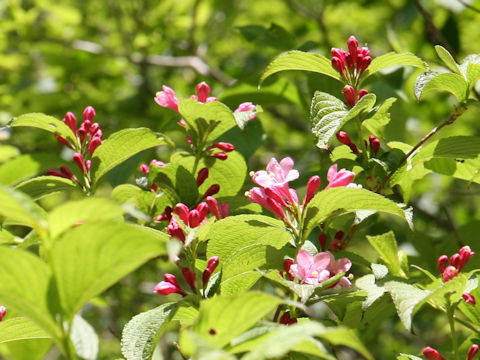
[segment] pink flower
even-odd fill
[[[328,252],[321,252],[315,255],[311,255],[308,251],[301,249],[298,253],[296,259],[296,264],[291,265],[289,270],[290,274],[299,279],[303,284],[318,285],[331,277],[339,273],[346,272],[350,269],[351,263],[349,259],[343,258],[335,261],[333,255]],[[351,286],[350,282],[347,278],[343,277],[339,280],[339,285],[347,288]]]
[[[279,203],[269,196],[267,194],[265,189],[258,187],[254,187],[249,191],[245,194],[250,201],[260,204],[261,206],[274,213],[281,219],[285,218],[285,215],[281,206]]]
[[[254,111],[256,111],[256,105],[255,105],[251,102],[243,102],[245,103],[241,103],[234,111],[236,113]],[[250,116],[249,120],[253,120],[256,116],[257,115],[255,112],[254,114]]]
[[[206,102],[210,102],[217,101],[217,97],[209,97],[210,89],[209,85],[205,82],[202,82],[197,85],[195,90],[196,90],[197,95],[192,95],[191,98],[196,99],[200,102],[204,103]]]
[[[356,174],[352,172],[345,169],[337,170],[338,168],[336,163],[329,168],[327,175],[327,179],[329,183],[325,189],[336,187],[343,187],[347,186],[352,183],[352,182]]]
[[[154,292],[159,295],[167,295],[173,293],[178,293],[182,295],[186,295],[186,294],[183,290],[173,274],[168,274],[168,273],[164,275],[164,277],[165,281],[162,281],[157,284],[154,288]]]
[[[290,157],[286,157],[279,162],[274,158],[270,160],[266,168],[266,171],[262,170],[255,172],[252,177],[253,181],[257,184],[265,188],[268,187],[278,186],[282,186],[293,180],[297,179],[299,176],[299,172],[293,168],[294,162]]]
[[[173,90],[167,86],[163,85],[162,87],[163,91],[157,92],[156,95],[154,99],[157,104],[163,107],[166,107],[178,112],[178,100],[175,94],[174,90]]]

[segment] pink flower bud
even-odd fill
[[[78,130],[78,136],[81,142],[83,143],[85,139],[87,132],[87,130],[85,128],[83,122]]]
[[[193,147],[193,143],[190,136],[187,135],[185,138],[188,144],[192,147]]]
[[[474,252],[472,252],[469,246],[463,246],[459,251],[460,259],[459,263],[458,270],[461,271],[468,261],[474,254]]]
[[[207,102],[207,99],[210,92],[210,88],[208,84],[205,82],[200,82],[196,87],[196,89],[195,89],[198,96],[198,101],[203,103]]]
[[[218,204],[217,200],[211,196],[206,197],[206,199],[210,212],[219,220],[221,219],[219,211]]]
[[[288,275],[290,281],[292,281],[294,280],[294,276],[290,274],[290,268],[294,263],[295,262],[291,259],[285,259],[283,264],[283,268],[287,274],[287,277]]]
[[[370,56],[364,56],[362,60],[360,64],[359,63],[360,72],[364,72],[368,67],[371,63],[372,60]]]
[[[343,131],[338,131],[340,132],[337,132],[336,136],[340,143],[344,144],[348,146],[349,146],[352,144],[350,139],[347,133]]]
[[[85,165],[87,172],[89,172],[91,168],[91,162],[92,164],[91,160],[87,160],[85,161]]]
[[[83,114],[84,122],[87,121],[92,121],[96,115],[95,110],[92,106],[87,106],[84,110]]]
[[[149,173],[149,169],[148,165],[144,164],[142,164],[139,169],[141,172],[148,175]]]
[[[86,171],[84,164],[83,156],[79,153],[74,153],[73,155],[73,159],[74,161],[83,173],[87,172]]]
[[[363,47],[359,48],[357,52],[363,56],[363,57],[370,56],[371,54],[369,49],[367,48],[369,47]]]
[[[442,274],[443,281],[446,282],[450,281],[452,279],[458,275],[458,271],[454,266],[450,265],[446,267],[446,268]]]
[[[322,251],[324,251],[326,249],[327,235],[324,233],[320,233],[318,237],[319,244]]]
[[[450,264],[458,269],[458,268],[460,261],[460,256],[457,252],[450,257]]]
[[[220,191],[220,185],[218,184],[212,184],[207,190],[202,197],[202,198],[206,198],[206,197],[215,195],[216,194]]]
[[[150,163],[150,165],[152,165],[160,167],[164,167],[167,165],[163,162],[155,159],[152,159]]]
[[[67,166],[62,166],[61,165],[60,170],[66,177],[66,178],[71,179],[73,179],[75,177],[71,171]]]
[[[197,182],[197,186],[201,186],[208,177],[209,175],[209,169],[207,168],[202,168],[197,175],[196,182]]]
[[[178,290],[176,286],[170,283],[165,281],[160,281],[154,288],[154,292],[159,295],[167,295],[178,292]]]
[[[221,203],[219,206],[219,210],[221,218],[226,218],[228,216],[229,212],[229,205],[226,203]]]
[[[217,256],[213,256],[207,260],[207,265],[206,269],[213,273],[219,264],[219,257]]]
[[[60,136],[56,134],[54,134],[54,135],[59,143],[68,147],[71,147],[71,145],[67,140]]]
[[[98,123],[93,123],[90,128],[89,131],[92,137],[100,130],[100,127]],[[102,134],[103,136],[103,133]]]
[[[7,312],[7,308],[4,306],[0,306],[0,322],[2,321],[5,316]]]
[[[346,57],[347,53],[344,50],[336,48],[332,48],[331,51],[332,56],[335,57],[336,57],[342,61],[344,61]]]
[[[316,191],[318,190],[321,184],[321,180],[320,177],[315,175],[315,176],[310,177],[309,181],[308,179],[306,194],[305,199],[305,205],[307,205],[314,196]]]
[[[476,305],[476,301],[475,297],[471,294],[467,292],[464,292],[462,295],[462,296],[467,304],[470,304],[474,306]]]
[[[445,360],[447,360],[442,356],[440,355],[438,351],[431,347],[425,347],[422,352],[426,359]]]
[[[77,132],[77,121],[75,115],[71,112],[67,112],[63,120],[64,123],[70,127],[72,131],[76,134]]]
[[[354,36],[350,36],[348,40],[347,39],[347,44],[349,51],[352,56],[352,57],[356,57],[357,51],[359,45],[358,41]]]
[[[235,148],[235,146],[233,144],[225,142],[217,142],[212,145],[212,147],[217,148],[225,152],[230,152],[234,150]]]
[[[51,176],[55,176],[69,179],[69,177],[67,175],[60,171],[56,169],[49,169],[46,171],[46,175]]]
[[[167,206],[164,211],[165,212],[161,214],[156,217],[155,222],[158,222],[166,220],[170,221],[172,212],[173,210],[171,207]]]
[[[283,220],[286,216],[282,207],[279,203],[272,198],[268,196],[267,201],[271,211],[275,213],[279,218]]]
[[[368,94],[368,90],[364,89],[362,89],[358,91],[357,96],[358,100],[359,100],[364,97],[364,96]]]
[[[182,221],[186,224],[190,223],[189,222],[189,209],[185,204],[181,203],[180,203],[176,205],[173,210],[173,213],[179,216]]]
[[[472,360],[479,350],[479,346],[476,344],[472,344],[469,349],[468,352],[467,356],[467,360]]]
[[[163,91],[157,92],[155,97],[154,100],[157,104],[163,107],[169,108],[173,110],[178,113],[178,99],[176,98],[174,90],[173,90],[167,86],[163,85],[162,86]]]
[[[179,224],[177,222],[174,217],[171,217],[169,224],[167,227],[167,231],[170,235],[171,236],[181,241],[181,242],[185,242],[185,235]]]
[[[345,62],[339,58],[337,57],[332,57],[331,61],[332,65],[332,67],[336,70],[342,75],[345,69]]]
[[[355,97],[355,90],[352,86],[348,85],[346,85],[343,90],[343,94],[346,100],[345,101],[346,104],[353,107],[354,106],[356,102]]]
[[[200,225],[201,221],[200,215],[198,211],[195,209],[191,211],[190,212],[188,216],[188,223],[191,228],[194,228]]]
[[[211,156],[217,159],[222,160],[222,161],[227,159],[228,157],[228,155],[224,152],[218,152],[220,153],[216,153]]]
[[[195,281],[196,277],[195,273],[192,269],[188,268],[182,268],[182,273],[185,280],[192,290],[194,291],[196,290]]]
[[[164,276],[165,281],[170,283],[177,287],[177,288],[181,288],[181,287],[176,278],[175,275],[169,273],[165,273]]]
[[[370,145],[375,155],[378,151],[380,147],[380,142],[374,135],[370,135],[369,138]]]
[[[205,202],[201,202],[201,203],[197,205],[196,210],[198,211],[200,218],[201,222],[203,223],[204,220],[209,211],[209,207],[207,203]]]
[[[443,273],[445,270],[448,264],[449,260],[447,255],[442,255],[438,258],[437,262],[440,273]]]
[[[97,147],[98,148],[102,143],[102,140],[98,137],[96,136],[92,138],[89,144],[89,148],[90,156],[92,156]]]

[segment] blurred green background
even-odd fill
[[[341,84],[318,74],[291,72],[273,76],[258,90],[259,78],[268,63],[281,52],[293,49],[320,52],[328,57],[331,47],[346,47],[347,38],[354,34],[361,44],[368,44],[374,57],[390,51],[402,52],[411,51],[428,62],[433,69],[439,66],[433,46],[438,43],[450,50],[459,61],[468,54],[480,52],[480,1],[476,0],[224,0],[2,0],[0,6],[0,126],[5,125],[11,117],[30,112],[41,112],[61,118],[68,110],[80,117],[86,105],[93,105],[105,134],[128,127],[148,127],[172,136],[179,148],[188,146],[177,123],[177,114],[156,105],[152,99],[164,84],[176,90],[178,96],[190,96],[199,81],[209,82],[214,95],[234,110],[240,102],[251,101],[262,106],[263,110],[251,129],[250,142],[236,144],[247,158],[250,171],[263,168],[271,156],[291,156],[303,176],[294,184],[303,185],[311,174],[325,173],[330,163],[328,154],[315,148],[314,138],[309,131],[309,105],[315,89],[341,96]],[[411,199],[416,215],[416,233],[393,223],[397,238],[411,256],[411,262],[435,271],[436,256],[458,250],[458,242],[475,248],[479,231],[478,185],[438,175],[432,175],[416,183]],[[418,104],[413,95],[413,83],[419,72],[409,68],[394,68],[382,73],[365,86],[381,100],[394,96],[399,98],[392,108],[392,120],[387,129],[387,138],[414,144],[426,133],[450,115],[454,101],[448,94],[432,94]],[[162,300],[149,294],[152,285],[171,265],[160,259],[156,264],[147,266],[111,289],[107,295],[98,299],[84,315],[102,335],[101,359],[112,359],[120,355],[118,337],[124,325],[133,315],[156,305]],[[409,334],[398,324],[392,306],[386,306],[384,323],[361,332],[363,340],[378,359],[393,359],[398,352],[416,353],[427,344],[448,344],[448,336],[431,330],[445,328],[444,319],[434,318],[432,310],[426,310],[416,317],[417,336]],[[2,131],[0,145],[11,144],[23,153],[40,152],[60,153],[62,147],[51,137],[40,131],[16,129],[15,133]],[[469,111],[439,136],[464,135],[480,135],[480,107],[474,104]],[[25,346],[18,346],[18,358],[35,359]],[[155,157],[168,162],[169,150],[163,150]],[[420,253],[432,254],[427,260],[419,258]],[[148,161],[154,154],[146,154],[143,160]],[[228,139],[236,143],[234,132]],[[172,350],[171,345],[165,345],[164,351]],[[378,233],[389,229],[379,226]]]

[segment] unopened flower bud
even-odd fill
[[[176,278],[175,275],[169,273],[165,273],[164,276],[165,281],[166,281],[173,284],[174,285],[179,288],[181,287]]]
[[[93,156],[94,151],[102,144],[102,140],[98,137],[96,136],[92,138],[89,144],[89,148],[90,156]]]
[[[182,274],[185,280],[190,287],[193,291],[196,291],[195,281],[196,277],[195,273],[192,269],[188,268],[182,268]]]
[[[348,40],[347,39],[347,44],[350,54],[354,57],[356,57],[357,51],[359,45],[358,41],[354,36],[350,36]]]
[[[206,82],[202,82],[197,85],[195,90],[196,90],[198,97],[198,101],[201,102],[207,102],[207,99],[210,92],[210,88],[208,84]]]
[[[182,203],[179,203],[174,207],[173,212],[173,213],[179,216],[182,221],[186,224],[190,223],[189,222],[189,209],[186,205]]]
[[[67,166],[61,166],[60,169],[62,173],[67,177],[65,178],[72,179],[75,177],[73,173],[71,171]]]
[[[451,265],[447,266],[447,267],[442,274],[442,278],[444,282],[448,282],[449,281],[458,275],[458,270],[453,266]]]
[[[441,356],[439,352],[433,348],[431,347],[425,347],[422,352],[426,359],[445,360],[447,360],[442,356]]]
[[[353,105],[354,107],[356,102],[355,95],[355,89],[350,85],[346,85],[343,90],[343,94],[346,100],[345,101],[346,104],[353,107]]]
[[[462,295],[463,299],[464,297],[465,302],[474,306],[476,305],[476,301],[475,297],[471,294],[467,292],[464,292]]]
[[[214,272],[217,267],[219,263],[219,257],[217,256],[213,256],[208,260],[206,269],[205,270],[202,275],[203,286],[205,287],[208,282],[210,278],[212,273]]]
[[[271,209],[279,218],[283,220],[286,216],[283,209],[281,205],[271,197],[267,197],[267,202]]]
[[[218,206],[221,218],[226,218],[228,216],[229,212],[229,205],[226,203],[222,203]]]
[[[212,147],[217,148],[225,152],[230,152],[234,150],[235,148],[236,147],[232,144],[227,142],[217,142],[212,145]]]
[[[318,237],[319,244],[322,251],[325,251],[326,248],[327,236],[325,233],[320,233]]]
[[[188,223],[191,228],[194,228],[200,225],[201,221],[200,215],[198,211],[195,209],[191,211],[190,212],[188,216]]]
[[[290,273],[290,268],[293,264],[294,263],[292,259],[285,259],[283,264],[283,268],[288,276],[290,281],[292,281],[294,280],[294,276],[291,274]]]
[[[77,121],[75,115],[71,112],[67,112],[63,120],[64,123],[70,127],[72,131],[76,134],[77,132]]]
[[[368,94],[368,90],[364,89],[362,89],[358,91],[357,96],[358,100],[359,100],[363,97]]]
[[[167,231],[169,235],[179,240],[184,243],[186,239],[184,233],[182,229],[175,219],[174,217],[171,217],[169,224],[167,227]]]
[[[307,205],[314,196],[316,191],[318,190],[321,184],[321,180],[320,177],[315,175],[315,176],[310,177],[310,179],[308,180],[306,193],[305,200],[304,204]]]
[[[457,252],[450,257],[450,264],[458,269],[458,268],[460,261],[460,256]]]
[[[87,172],[86,171],[84,163],[83,156],[79,153],[74,153],[73,155],[73,159],[82,172],[83,173]]]
[[[220,191],[220,185],[218,184],[212,184],[207,190],[202,197],[202,198],[206,198],[206,197],[215,195],[216,194]]]
[[[442,255],[438,258],[437,262],[440,273],[443,273],[445,270],[448,264],[449,260],[447,255]]]
[[[94,118],[96,114],[95,111],[95,109],[91,106],[87,106],[84,110],[83,115],[84,121],[88,121],[87,120],[91,122]]]
[[[69,178],[67,175],[60,171],[56,169],[49,169],[46,171],[46,175],[51,176],[55,176],[65,178]]]
[[[218,152],[220,153],[216,153],[211,156],[217,159],[222,160],[222,161],[227,159],[228,157],[228,155],[224,152]]]
[[[372,60],[370,56],[364,56],[362,60],[359,65],[360,71],[360,72],[364,72],[368,67],[371,63]]]
[[[350,139],[347,133],[343,131],[338,131],[340,132],[337,132],[336,136],[339,141],[340,142],[345,145],[349,146],[352,144]]]
[[[291,318],[290,312],[285,312],[282,316],[279,321],[280,324],[287,325],[291,325],[297,323],[297,319],[295,318]]]
[[[71,144],[64,138],[56,134],[54,134],[54,135],[59,143],[68,147],[71,147]]]
[[[7,308],[4,306],[0,306],[0,322],[2,321],[5,316],[7,312]]]
[[[467,356],[467,360],[472,360],[479,350],[479,346],[476,344],[472,344],[469,349],[468,352]]]
[[[463,246],[459,251],[460,259],[458,267],[458,270],[461,271],[468,261],[474,254],[474,252],[472,252],[469,246]]]
[[[91,164],[93,162],[90,160],[86,160],[85,162],[85,166],[88,173],[89,172],[91,168]]]
[[[332,57],[331,61],[332,65],[332,67],[336,70],[342,75],[345,69],[345,65],[344,61],[337,57]]]
[[[197,184],[197,186],[201,186],[208,177],[209,175],[209,171],[207,167],[203,168],[198,172],[196,180]]]
[[[149,173],[149,166],[145,164],[142,164],[139,169],[141,172],[148,175]]]
[[[377,153],[380,147],[380,142],[374,135],[370,135],[369,137],[369,141],[371,148],[375,155]]]
[[[217,200],[211,196],[206,197],[206,199],[210,212],[219,220],[221,219],[219,211],[218,204]]]

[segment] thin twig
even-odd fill
[[[466,109],[464,106],[459,108],[455,109],[454,113],[446,120],[444,122],[433,129],[426,135],[421,139],[419,143],[412,148],[404,157],[400,162],[387,176],[381,184],[377,187],[376,192],[379,193],[385,186],[391,178],[406,162],[423,144],[440,130],[444,127],[448,125],[453,124],[455,121]]]

